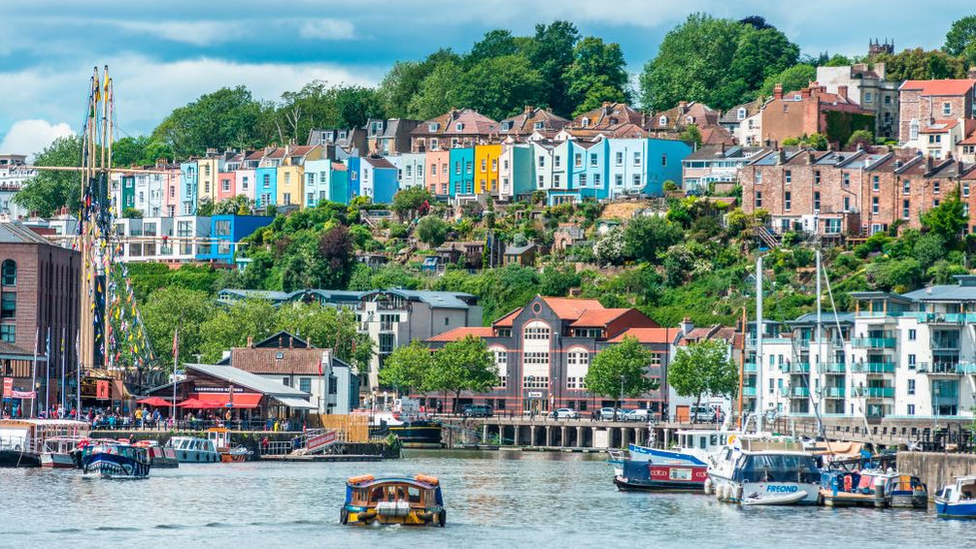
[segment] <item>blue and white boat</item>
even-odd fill
[[[957,477],[954,483],[945,486],[935,498],[935,505],[938,516],[946,518],[959,518],[976,519],[976,476]]]
[[[720,501],[748,506],[755,505],[815,505],[819,502],[821,474],[812,455],[787,446],[791,444],[775,441],[756,441],[745,446],[753,449],[744,449],[733,446],[726,447],[718,457],[712,461],[708,469],[708,488],[712,488]]]
[[[103,478],[116,478],[139,479],[148,477],[151,466],[150,458],[147,448],[123,443],[107,443],[98,443],[85,447],[82,452],[81,461],[83,472],[87,475],[99,476]]]

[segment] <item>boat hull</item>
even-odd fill
[[[99,476],[103,478],[128,478],[137,479],[149,477],[150,465],[127,457],[114,454],[100,453],[85,456],[83,460],[83,470],[85,474]]]
[[[385,525],[430,526],[437,526],[442,527],[446,526],[446,511],[442,509],[422,509],[412,508],[399,512],[388,512],[374,507],[365,509],[353,506],[344,506],[340,518],[340,523],[353,525],[357,524],[364,525],[376,524]]]
[[[41,467],[50,468],[75,468],[76,466],[71,454],[51,453],[44,453],[40,455]]]
[[[976,501],[972,501],[953,503],[948,502],[940,498],[935,498],[935,506],[937,515],[944,518],[953,518],[976,519]]]
[[[688,463],[676,464],[655,464],[639,461],[624,461],[622,465],[622,473],[614,476],[614,483],[620,491],[701,491],[707,478],[707,470],[705,466]]]
[[[31,468],[41,466],[40,457],[37,453],[22,452],[17,450],[0,450],[0,468],[26,467]]]
[[[392,434],[397,436],[405,447],[439,447],[443,445],[441,440],[442,428],[440,425],[426,421],[406,423],[399,425],[387,425],[385,428],[381,427],[375,427],[370,429],[370,434],[382,436]]]
[[[217,463],[221,461],[220,454],[215,451],[185,450],[175,449],[175,458],[180,463]]]
[[[659,481],[635,482],[621,476],[616,476],[613,481],[619,491],[628,492],[700,492],[703,487],[703,483],[693,483]]]
[[[715,488],[716,497],[722,501],[730,503],[746,505],[817,505],[820,501],[820,485],[811,483],[781,482],[740,483],[712,475],[710,477]]]

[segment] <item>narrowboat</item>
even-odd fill
[[[848,507],[853,506],[883,508],[910,508],[923,509],[927,508],[928,493],[926,485],[916,476],[892,472],[867,470],[862,472],[827,471],[822,474],[821,488],[820,492],[823,505],[831,507]]]
[[[83,450],[81,458],[83,472],[87,475],[99,476],[103,478],[124,479],[138,479],[147,478],[151,467],[148,448],[122,443],[99,443],[86,446]]]
[[[0,421],[0,467],[42,467],[42,455],[56,449],[59,445],[48,446],[46,441],[64,438],[68,438],[81,440],[87,436],[89,428],[88,423],[70,420],[44,419],[9,419]],[[64,456],[49,456],[47,459],[53,467],[55,461],[63,461]],[[70,460],[70,455],[66,457]]]
[[[976,476],[965,476],[956,478],[954,483],[946,485],[935,498],[935,504],[937,515],[944,518],[957,518],[976,519]]]
[[[166,446],[174,451],[177,460],[181,463],[216,463],[222,460],[212,440],[208,438],[204,438],[188,436],[174,436],[167,441]]]
[[[146,448],[149,455],[150,464],[151,468],[178,468],[179,463],[176,457],[175,451],[171,448],[160,446],[155,440],[145,440],[134,443],[133,445]]]
[[[442,447],[442,427],[439,423],[420,416],[412,416],[389,412],[379,412],[370,416],[369,433],[371,437],[394,435],[399,438],[404,447]]]
[[[614,483],[620,491],[643,491],[658,492],[681,491],[701,491],[707,478],[707,467],[703,464],[695,464],[690,462],[670,464],[656,464],[648,462],[626,460],[622,465],[622,474],[614,476]]]
[[[367,475],[351,478],[347,481],[345,502],[340,513],[340,523],[345,524],[395,524],[444,527],[446,523],[446,515],[439,481],[436,477],[418,475],[413,478],[397,477],[376,477]]]
[[[769,441],[750,441],[746,449],[728,445],[708,467],[708,481],[720,501],[748,506],[757,505],[815,505],[819,503],[821,474],[812,455],[797,448],[800,444]]]

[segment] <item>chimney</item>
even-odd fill
[[[806,162],[808,165],[812,165],[814,163],[815,155],[813,152],[808,152]]]
[[[247,338],[247,346],[248,348],[253,347],[253,337],[249,336]]]
[[[783,96],[783,89],[782,84],[778,83],[774,86],[773,94],[773,98],[776,100],[781,100]]]
[[[525,114],[527,115],[531,115],[533,111],[534,110],[532,106],[525,106],[524,111]]]
[[[838,86],[838,95],[845,100],[849,99],[848,98],[848,86],[844,85],[840,85],[842,86]]]
[[[694,329],[694,325],[690,318],[691,317],[684,317],[679,327],[681,328],[682,334],[686,336]]]
[[[926,158],[926,162],[927,172],[930,172],[933,168],[933,160],[932,156],[927,156]]]
[[[976,79],[976,65],[971,65],[968,70],[967,73],[967,78],[972,79]]]
[[[720,151],[724,157],[724,154],[726,150],[726,143],[723,141],[720,145]]]

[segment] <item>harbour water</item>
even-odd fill
[[[257,464],[182,465],[178,470],[154,470],[149,480],[115,481],[83,478],[76,470],[0,469],[0,547],[32,548],[135,547],[169,548],[312,547],[461,547],[465,549],[525,547],[682,547],[709,548],[856,547],[863,549],[890,547],[974,547],[975,522],[939,520],[933,513],[899,510],[768,507],[743,509],[697,494],[620,493],[611,484],[611,472],[600,455],[517,453],[513,452],[411,451],[404,459],[379,463]],[[449,514],[447,528],[353,527],[338,524],[346,477],[367,473],[395,473],[411,475],[421,472],[440,477]]]

